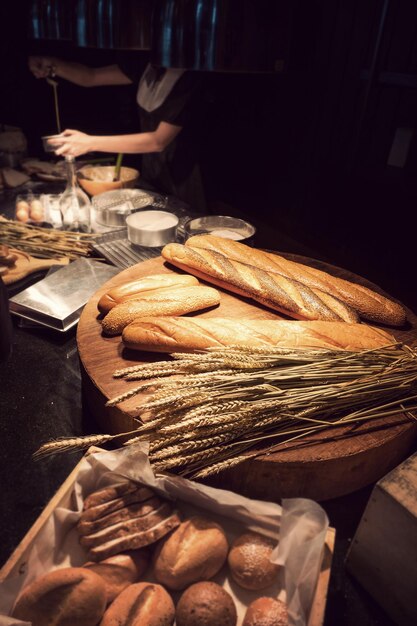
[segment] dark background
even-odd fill
[[[304,2],[295,2],[290,50],[283,74],[257,74],[205,73],[207,112],[204,125],[205,137],[201,147],[201,160],[208,198],[213,211],[224,204],[258,218],[316,249],[322,257],[375,281],[393,296],[406,299],[405,303],[415,308],[416,297],[408,285],[414,263],[413,254],[414,234],[411,226],[417,203],[417,153],[414,132],[417,113],[417,28],[416,3],[412,0],[319,0]],[[45,82],[34,79],[27,69],[27,53],[43,52],[95,65],[117,62],[117,52],[78,48],[62,43],[29,41],[26,35],[25,14],[27,1],[1,4],[0,122],[21,125],[28,136],[31,156],[41,152],[40,135],[54,131],[52,89]],[[138,130],[134,100],[136,87],[84,89],[62,81],[59,88],[62,124],[92,133],[108,134]],[[408,148],[403,148],[403,165],[398,168],[387,163],[398,128],[407,128],[411,138]],[[140,62],[147,63],[147,52],[123,52],[137,56]],[[387,13],[382,32],[380,26],[384,9]]]
[[[366,277],[417,312],[417,292],[414,279],[415,211],[417,204],[417,148],[415,138],[417,107],[417,21],[415,0],[320,0],[297,3],[291,46],[285,73],[276,75],[208,73],[204,76],[207,110],[201,160],[211,211],[234,210],[271,227],[270,247],[274,249],[274,232],[278,230],[315,251],[320,257]],[[0,508],[5,520],[1,527],[14,523],[4,541],[3,554],[8,556],[28,528],[28,515],[33,522],[55,489],[65,478],[76,459],[55,458],[33,470],[29,460],[36,443],[58,436],[79,432],[98,432],[94,426],[80,423],[81,405],[74,337],[47,341],[38,330],[15,334],[14,359],[5,365],[14,384],[4,385],[0,395],[14,420],[3,419],[2,456],[9,458],[8,445],[17,447],[16,473],[3,490],[4,494],[20,493],[15,508]],[[28,138],[30,155],[45,158],[39,137],[55,131],[52,92],[44,80],[35,80],[27,69],[27,54],[41,52],[100,66],[116,61],[118,56],[109,51],[74,48],[64,43],[36,43],[26,38],[27,1],[0,4],[0,123],[21,125]],[[323,503],[337,536],[325,625],[391,626],[391,621],[345,571],[343,560],[371,491],[371,487],[340,501]],[[138,130],[134,99],[136,87],[113,87],[88,90],[60,81],[59,92],[63,126],[93,133],[111,134]],[[411,140],[400,168],[387,163],[398,128],[408,129]],[[25,358],[29,366],[21,373],[12,369]],[[53,380],[45,380],[44,370],[58,372]],[[27,399],[36,396],[34,389],[39,391],[37,403],[28,407]],[[140,62],[147,63],[147,53],[122,53],[138,55]],[[384,8],[387,12],[383,30],[379,29]],[[62,398],[51,409],[51,398]]]

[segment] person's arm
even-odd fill
[[[49,76],[57,76],[83,87],[93,87],[109,85],[127,85],[132,83],[131,79],[126,76],[116,64],[97,68],[91,67],[78,63],[68,61],[53,57],[30,56],[28,64],[30,70],[36,78],[45,78]]]
[[[59,146],[55,152],[56,155],[63,156],[72,156],[76,157],[89,152],[108,152],[132,154],[135,153],[141,153],[162,152],[173,140],[181,132],[181,126],[176,126],[166,122],[160,122],[156,130],[152,132],[135,133],[126,135],[104,136],[95,136],[86,134],[76,130],[67,129],[62,134],[64,138],[64,144],[61,138],[53,139],[49,140],[51,144]]]

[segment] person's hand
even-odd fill
[[[57,63],[57,59],[53,57],[43,56],[30,56],[28,60],[28,65],[29,69],[36,78],[45,78],[51,75],[54,75]]]
[[[54,153],[59,156],[71,156],[76,157],[89,152],[92,151],[92,139],[90,135],[76,130],[67,129],[58,137],[49,139],[48,143],[53,146],[58,146]]]

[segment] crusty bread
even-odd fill
[[[230,594],[218,584],[210,581],[204,581],[192,585],[186,589],[177,603],[176,612],[176,626],[236,626],[237,620],[237,612],[235,604]]]
[[[173,626],[175,615],[175,609],[174,604],[171,598],[164,588],[157,584],[146,582],[141,582],[129,586],[117,597],[107,610],[99,626]]]
[[[226,561],[228,550],[228,542],[224,531],[220,525],[211,520],[202,517],[195,516],[183,522],[169,537],[159,544],[154,557],[154,573],[156,580],[170,589],[177,590],[183,589],[195,582],[212,578],[221,568]]]
[[[232,577],[241,587],[251,590],[260,590],[268,587],[275,582],[279,571],[279,566],[270,561],[271,554],[277,542],[258,533],[250,532],[242,534],[234,540],[228,555],[228,563]]]
[[[102,544],[91,547],[88,553],[88,558],[93,561],[100,561],[118,553],[145,547],[154,543],[166,535],[180,524],[181,520],[178,511],[174,511],[171,515],[160,522],[156,525],[149,529],[144,531],[138,531],[112,539]]]
[[[147,296],[143,296],[140,300],[128,300],[117,305],[111,309],[102,322],[102,329],[105,334],[110,335],[116,335],[121,333],[124,327],[136,319],[152,315],[181,315],[197,311],[216,306],[220,303],[220,295],[218,291],[212,287],[198,286],[187,287],[168,289]]]
[[[83,567],[98,574],[104,580],[106,589],[107,601],[108,605],[127,587],[132,584],[137,582],[147,569],[149,562],[149,553],[146,549],[142,549],[113,556],[98,563],[90,562],[85,563]]]
[[[133,503],[143,502],[154,496],[154,492],[150,489],[146,487],[140,487],[133,484],[135,488],[131,491],[129,487],[126,487],[126,491],[119,496],[110,497],[112,493],[120,493],[116,487],[111,487],[92,494],[84,502],[84,509],[81,515],[81,520],[90,522],[102,517]],[[103,497],[107,499],[100,502]],[[97,505],[92,503],[97,501]]]
[[[37,579],[24,588],[17,600],[11,616],[25,622],[30,622],[35,626],[66,626],[71,623],[80,626],[90,626],[99,622],[105,610],[106,604],[106,589],[104,580],[97,574],[85,568],[71,567],[52,571]]]
[[[163,502],[157,497],[155,496],[143,502],[137,502],[118,509],[106,515],[100,517],[94,520],[89,521],[82,517],[77,524],[77,530],[80,535],[84,535],[91,534],[115,524],[134,518],[136,518],[147,515],[158,508]]]
[[[288,278],[293,279],[313,289],[317,289],[330,294],[347,304],[357,311],[362,318],[381,323],[396,326],[402,326],[406,320],[406,312],[401,305],[364,286],[331,275],[321,270],[286,259],[279,255],[252,248],[242,243],[210,235],[198,235],[188,239],[185,245],[193,249],[204,249],[218,252],[235,261],[249,264],[268,272],[275,272]]]
[[[299,282],[281,275],[275,272],[268,272],[251,265],[233,260],[216,251],[203,248],[193,248],[176,243],[166,245],[161,252],[163,258],[177,267],[186,271],[206,281],[243,296],[248,297],[270,308],[296,319],[343,321],[351,323],[357,322],[359,318],[354,310],[337,300],[330,294],[323,294],[318,290],[313,290]]]
[[[165,289],[179,288],[189,286],[197,286],[200,282],[193,276],[185,274],[158,274],[143,277],[139,279],[114,287],[100,297],[97,305],[98,309],[101,313],[105,314],[116,305],[127,300],[138,299],[156,292],[160,292]]]
[[[253,601],[249,606],[247,610],[241,626],[288,626],[288,611],[285,603],[277,599],[270,597],[261,597]]]
[[[99,489],[93,492],[84,499],[83,506],[83,510],[98,506],[114,500],[125,495],[138,492],[139,497],[143,499],[150,498],[154,492],[150,489],[146,487],[138,485],[138,484],[131,481],[120,483]]]
[[[144,318],[128,325],[123,331],[122,338],[126,347],[138,350],[161,352],[184,352],[205,349],[210,347],[237,346],[262,347],[275,346],[289,348],[320,348],[355,351],[377,348],[394,343],[394,337],[382,330],[363,324],[347,324],[339,322],[271,320],[239,320],[220,318],[202,318],[161,317],[157,318]]]

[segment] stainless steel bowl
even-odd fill
[[[211,234],[215,236],[226,238],[252,245],[256,230],[255,226],[239,218],[228,216],[211,215],[194,218],[187,221],[184,226],[184,232],[185,240],[195,235],[204,234]]]

